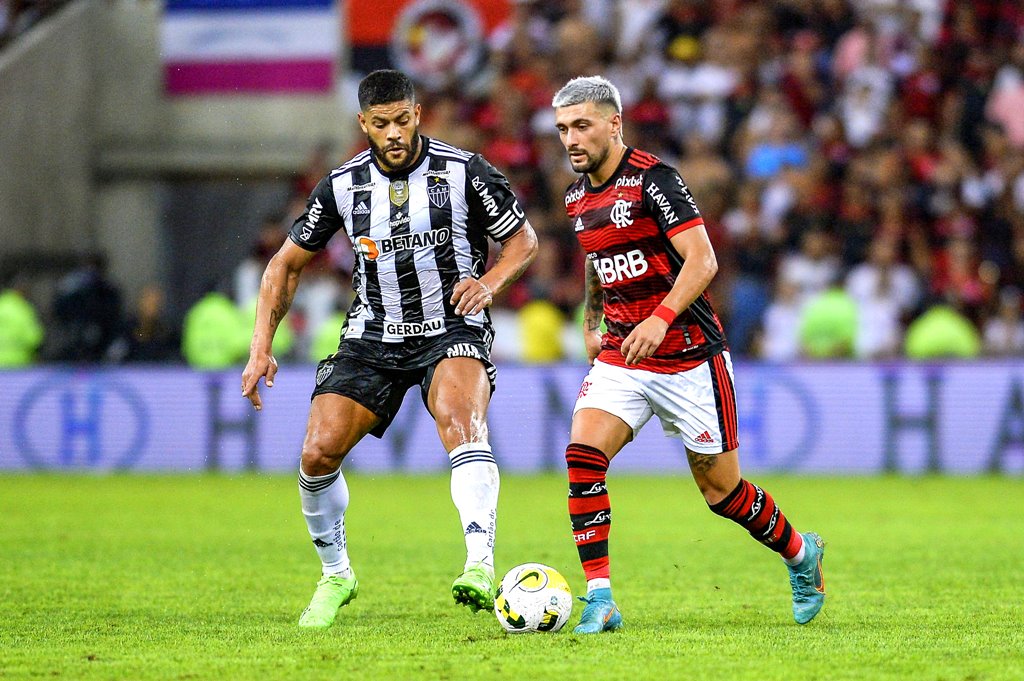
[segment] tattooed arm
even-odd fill
[[[588,360],[592,364],[601,350],[602,334],[600,330],[604,308],[604,293],[596,269],[591,260],[587,259],[585,265],[585,284],[584,337]]]
[[[494,298],[520,277],[534,259],[538,251],[537,235],[527,220],[516,233],[502,242],[502,247],[493,267],[477,280],[471,277],[461,280],[454,289],[451,303],[456,306],[455,313],[462,315],[473,315],[492,304]]]
[[[242,395],[248,398],[256,410],[263,408],[258,389],[259,378],[264,377],[267,387],[272,387],[277,370],[277,363],[272,354],[272,344],[275,333],[293,301],[301,272],[316,253],[305,249],[288,239],[279,251],[271,259],[263,275],[257,303],[256,318],[250,348],[249,359],[242,376]]]

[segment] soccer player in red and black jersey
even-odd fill
[[[575,632],[594,633],[621,628],[623,618],[612,598],[608,546],[611,510],[605,481],[610,461],[653,415],[657,415],[666,435],[683,439],[693,477],[711,510],[743,526],[753,537],[781,555],[789,567],[795,621],[804,625],[822,608],[825,593],[821,569],[824,544],[815,532],[799,534],[766,491],[740,477],[737,418],[732,366],[725,335],[706,290],[717,270],[716,258],[696,204],[680,175],[653,155],[625,145],[622,136],[622,110],[619,92],[609,80],[597,76],[572,79],[553,98],[557,128],[573,169],[582,175],[565,193],[567,215],[586,254],[586,306],[584,332],[591,369],[578,394],[566,456],[569,481],[569,509],[575,541],[588,584],[587,605]],[[603,317],[608,332],[598,331]]]

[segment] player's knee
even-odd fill
[[[719,481],[707,479],[697,481],[698,487],[705,500],[709,507],[713,507],[725,499],[731,492],[735,485],[730,486]]]
[[[464,409],[442,407],[438,406],[435,410],[434,417],[442,442],[451,447],[474,442],[487,442],[486,416],[468,412]]]
[[[301,462],[302,470],[308,475],[317,476],[330,474],[337,470],[348,451],[335,443],[330,443],[312,437],[304,443],[301,456]]]

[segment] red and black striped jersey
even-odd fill
[[[604,294],[604,313],[607,330],[598,360],[624,368],[625,362],[619,348],[635,326],[649,317],[670,291],[682,266],[683,260],[671,243],[671,236],[704,223],[690,192],[677,171],[644,151],[628,148],[612,176],[601,186],[593,187],[585,174],[568,188],[565,198],[566,210],[579,241],[600,279]],[[706,290],[671,324],[664,340],[654,355],[631,367],[661,373],[672,373],[693,368],[726,348],[725,335]]]

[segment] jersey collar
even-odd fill
[[[606,181],[600,185],[595,187],[591,183],[588,175],[584,174],[584,184],[585,190],[589,193],[599,193],[603,191],[617,179],[627,164],[634,148],[627,146],[619,163],[616,168]]]

